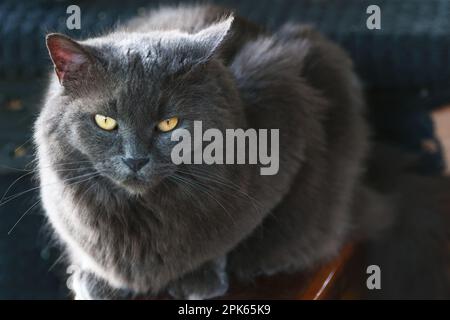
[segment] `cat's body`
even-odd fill
[[[81,42],[81,46],[59,36],[49,38],[48,46],[57,69],[62,87],[56,79],[52,80],[45,105],[36,124],[35,138],[38,148],[42,200],[52,226],[66,247],[70,262],[81,268],[74,276],[76,293],[81,297],[113,298],[118,292],[110,288],[129,290],[133,294],[156,294],[168,290],[176,297],[207,298],[223,294],[226,290],[228,273],[247,280],[259,274],[305,269],[332,257],[357,234],[370,233],[373,226],[363,221],[366,216],[383,226],[387,212],[374,193],[362,186],[361,177],[368,148],[368,132],[363,117],[364,109],[360,88],[352,70],[351,62],[341,50],[308,28],[288,25],[273,35],[236,17],[230,29],[229,13],[217,7],[199,6],[163,9],[131,22],[126,28],[101,37]],[[280,129],[280,158],[278,175],[262,176],[258,165],[171,165],[169,156],[172,145],[168,136],[152,131],[151,124],[175,114],[183,121],[180,126],[191,130],[193,120],[202,120],[204,127],[223,130],[231,128]],[[120,183],[125,169],[112,160],[117,154],[151,157],[145,172],[152,179],[147,183]],[[119,129],[114,133],[97,132],[92,123],[92,114],[104,114],[118,119]],[[75,67],[65,65],[67,51],[75,56]],[[367,207],[363,214],[354,208]]]

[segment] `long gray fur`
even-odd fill
[[[80,298],[119,298],[129,295],[170,293],[179,298],[209,298],[226,293],[229,274],[246,281],[257,275],[304,269],[333,257],[361,224],[354,200],[363,198],[368,204],[375,195],[361,184],[363,165],[368,149],[368,132],[364,117],[365,110],[361,90],[350,60],[342,50],[308,27],[289,25],[272,34],[221,8],[209,6],[163,8],[133,21],[108,34],[76,43],[59,35],[50,35],[48,41],[61,41],[75,48],[86,62],[81,70],[60,83],[54,74],[43,107],[35,127],[35,141],[38,148],[41,192],[44,207],[51,224],[69,256],[70,263],[80,267],[73,277],[75,294]],[[280,129],[280,169],[276,176],[261,176],[256,165],[173,165],[169,158],[173,144],[169,135],[153,130],[158,121],[172,116],[180,117],[180,127],[192,130],[193,120],[202,120],[204,128],[249,128]],[[126,181],[128,170],[120,160],[122,156],[150,157],[150,162],[141,170],[139,183]],[[119,129],[113,132],[100,131],[93,122],[93,114],[107,115],[119,120]],[[368,210],[377,214],[377,205]]]

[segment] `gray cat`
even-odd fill
[[[303,270],[335,256],[346,242],[363,235],[370,235],[389,226],[392,219],[381,195],[363,184],[363,174],[368,153],[368,130],[364,118],[364,105],[360,86],[353,72],[351,62],[343,51],[308,27],[287,25],[274,33],[270,33],[224,9],[212,6],[161,8],[106,35],[78,42],[60,34],[47,35],[47,44],[55,69],[42,110],[35,126],[35,140],[38,150],[41,193],[44,208],[55,231],[67,251],[70,263],[76,266],[72,284],[76,297],[82,299],[111,299],[170,293],[174,298],[205,299],[226,294],[230,276],[244,282],[258,275]],[[217,128],[222,131],[235,128],[280,129],[279,172],[275,175],[261,176],[259,165],[174,165],[170,156],[176,142],[171,140],[172,130],[182,128],[192,131],[195,120],[201,120],[204,129]]]

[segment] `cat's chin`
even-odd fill
[[[159,179],[154,179],[153,178],[151,182],[143,180],[138,178],[133,177],[131,178],[126,179],[119,181],[121,182],[116,181],[116,185],[117,184],[130,194],[133,195],[137,196],[142,195],[148,192],[149,192],[149,190],[157,185],[159,181]]]
[[[132,195],[142,195],[148,191],[151,186],[150,184],[140,180],[134,179],[129,179],[122,181],[119,183],[122,188]]]
[[[114,185],[119,189],[131,195],[139,196],[147,193],[159,183],[160,179],[158,177],[146,178],[137,175],[117,176],[107,173],[103,175]]]

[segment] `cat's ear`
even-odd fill
[[[231,16],[226,19],[222,21],[212,25],[194,34],[194,38],[197,43],[203,48],[204,52],[204,59],[208,59],[213,56],[220,47],[224,40],[227,36],[230,31],[234,18],[235,17]]]
[[[54,33],[46,36],[46,43],[50,57],[54,65],[55,71],[60,83],[63,85],[72,79],[76,79],[85,76],[92,61],[92,57],[83,46],[65,35]]]

